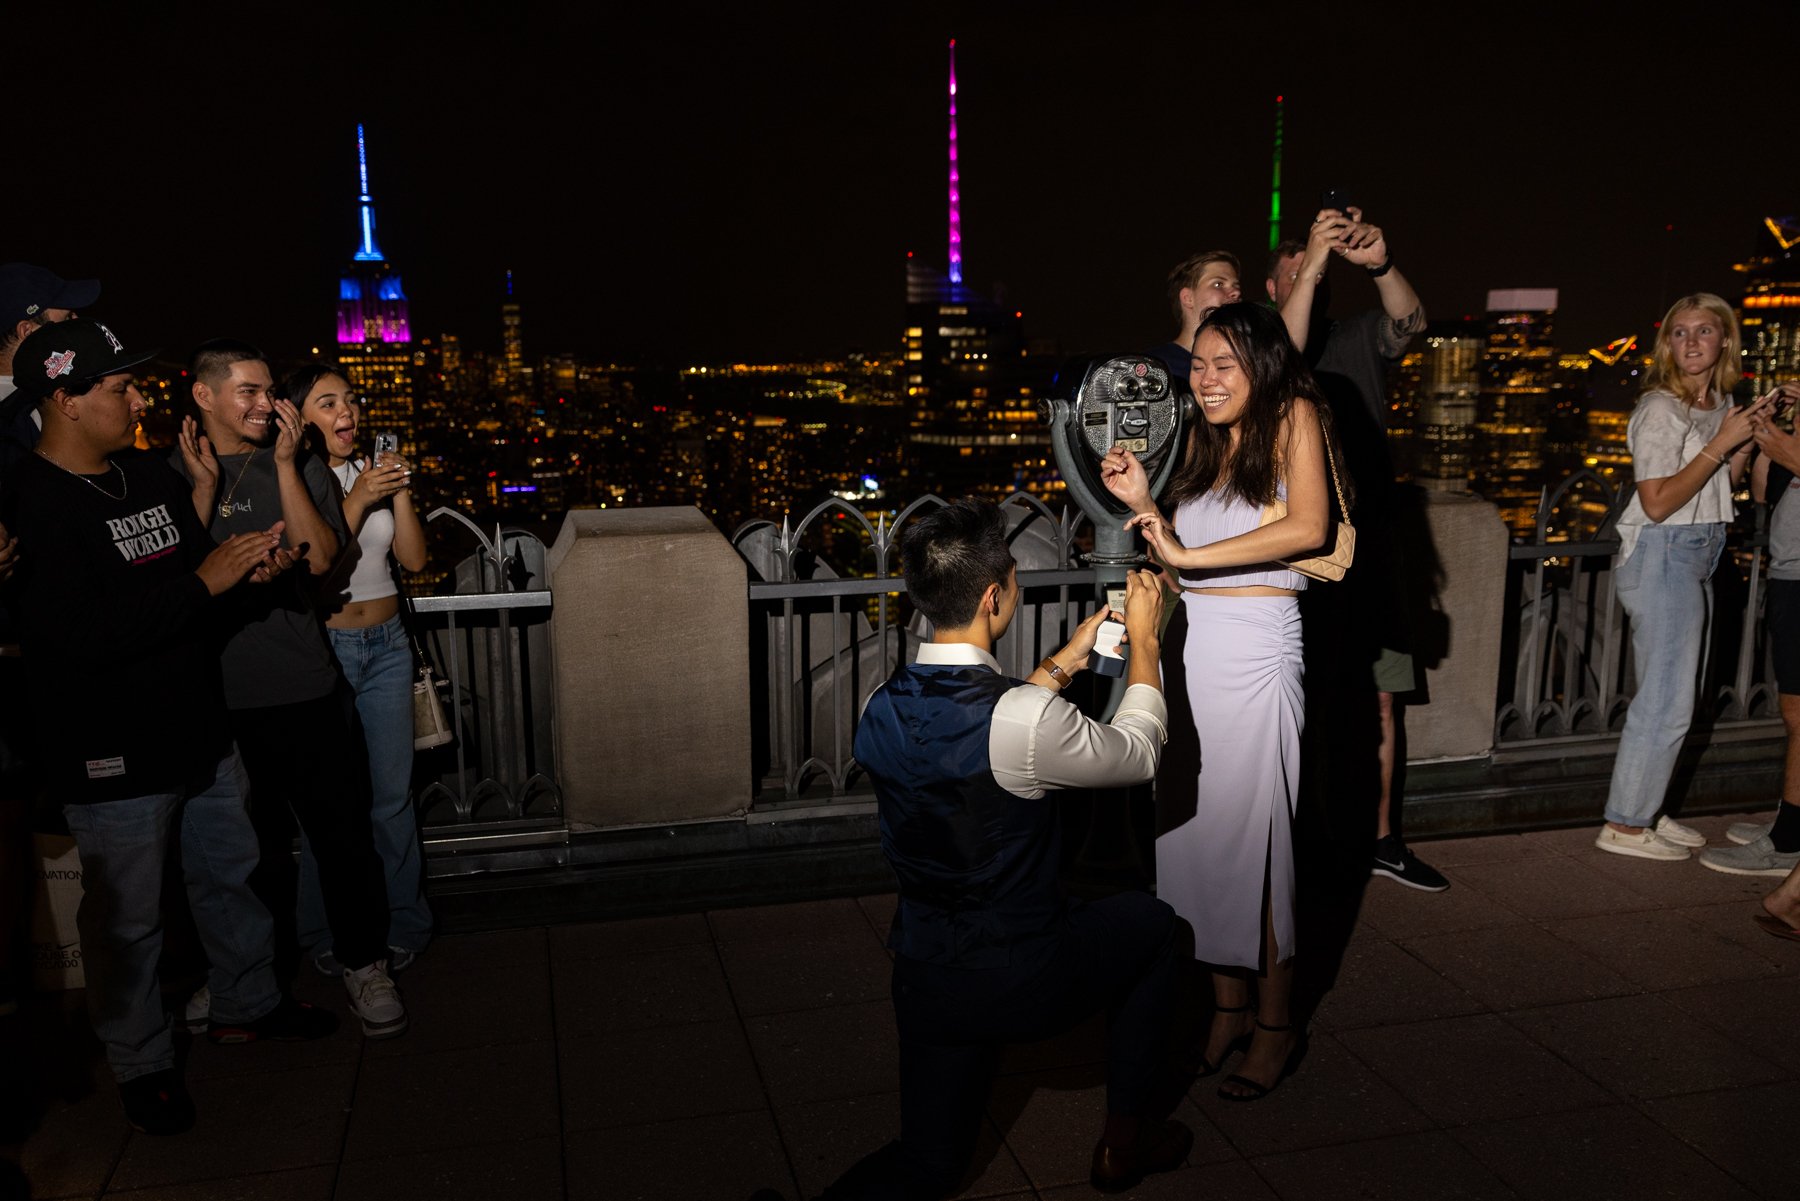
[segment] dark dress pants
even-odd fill
[[[366,751],[343,698],[334,693],[301,703],[231,710],[231,728],[250,780],[250,808],[263,848],[264,863],[257,876],[265,903],[283,924],[290,924],[296,911],[296,883],[289,812],[306,835],[318,865],[321,894],[331,931],[334,955],[348,969],[357,969],[387,956],[388,909],[383,868],[374,846],[371,825],[371,790]]]
[[[823,1194],[824,1201],[929,1201],[954,1191],[972,1157],[995,1064],[1003,1045],[1038,1041],[1063,1033],[1103,1010],[1107,1016],[1107,1092],[1109,1113],[1149,1117],[1155,1075],[1167,1059],[1166,1036],[1182,968],[1177,939],[1178,920],[1167,904],[1135,891],[1070,907],[1061,935],[1032,953],[1015,952],[1012,965],[991,969],[961,969],[896,958],[892,988],[900,1044],[901,1136],[855,1165]]]

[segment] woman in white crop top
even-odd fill
[[[1740,338],[1730,305],[1714,294],[1699,293],[1676,300],[1658,329],[1646,385],[1627,427],[1636,487],[1617,523],[1621,543],[1614,574],[1616,594],[1631,620],[1632,657],[1637,683],[1619,742],[1597,848],[1617,854],[1664,861],[1683,861],[1706,837],[1663,811],[1673,770],[1692,719],[1711,606],[1710,578],[1720,558],[1733,512],[1732,489],[1742,479],[1753,447],[1753,423],[1771,408],[1772,396],[1743,407],[1732,404],[1732,390],[1739,380]]]
[[[327,633],[344,674],[354,693],[369,762],[374,840],[384,866],[389,908],[390,972],[404,968],[429,941],[433,921],[424,895],[422,847],[410,790],[413,760],[412,695],[415,668],[389,556],[408,572],[424,569],[426,556],[422,524],[410,495],[410,465],[389,451],[375,464],[357,454],[362,411],[346,379],[324,364],[314,364],[288,377],[286,391],[308,425],[308,444],[324,456],[341,489],[346,526],[353,537],[327,581],[327,596],[336,590],[326,621]],[[299,938],[321,972],[337,975],[330,935],[309,850],[303,844]]]
[[[1323,403],[1278,314],[1259,304],[1231,303],[1214,310],[1199,328],[1192,350],[1190,382],[1204,420],[1193,432],[1167,498],[1177,506],[1172,523],[1155,507],[1142,466],[1123,448],[1108,454],[1102,476],[1162,560],[1180,573],[1188,632],[1182,649],[1188,699],[1198,739],[1199,771],[1164,773],[1158,781],[1157,893],[1195,928],[1197,958],[1212,967],[1216,1009],[1201,1074],[1219,1071],[1231,1050],[1248,1046],[1243,1060],[1217,1091],[1226,1100],[1253,1101],[1270,1092],[1290,1068],[1298,1043],[1290,1009],[1293,976],[1295,879],[1291,831],[1303,715],[1298,591],[1307,581],[1280,562],[1316,550],[1327,540],[1330,520]],[[1277,496],[1286,497],[1288,515],[1261,526],[1262,511]]]

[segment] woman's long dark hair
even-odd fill
[[[307,397],[323,378],[334,375],[344,378],[343,369],[315,359],[285,373],[275,394],[277,398],[289,400],[297,410],[302,408]],[[305,422],[302,437],[304,448],[325,459],[323,435],[309,422]]]
[[[1201,421],[1190,435],[1185,458],[1172,480],[1165,499],[1173,506],[1205,494],[1219,486],[1259,508],[1275,499],[1281,474],[1280,429],[1290,400],[1302,396],[1319,411],[1332,454],[1336,454],[1348,504],[1350,485],[1324,398],[1277,312],[1261,303],[1237,302],[1216,308],[1201,324],[1195,338],[1211,328],[1225,337],[1249,383],[1249,397],[1238,425],[1237,453],[1232,454],[1229,429]]]

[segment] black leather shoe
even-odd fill
[[[181,1134],[192,1128],[195,1120],[194,1105],[177,1071],[169,1069],[132,1079],[118,1086],[128,1124],[135,1130],[148,1135],[167,1136]]]
[[[1145,1175],[1173,1170],[1183,1164],[1193,1143],[1193,1133],[1179,1121],[1169,1120],[1157,1128],[1142,1132],[1130,1150],[1122,1151],[1108,1146],[1103,1139],[1095,1146],[1090,1174],[1090,1186],[1101,1192],[1114,1193],[1127,1191],[1137,1186]]]

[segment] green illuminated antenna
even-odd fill
[[[1269,248],[1272,252],[1280,242],[1281,180],[1283,129],[1283,97],[1278,95],[1276,99],[1273,159],[1272,189],[1269,219]]]

